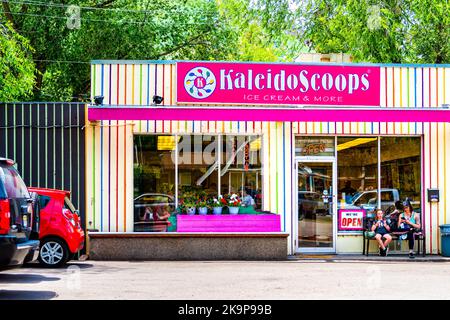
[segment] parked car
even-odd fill
[[[84,248],[85,234],[81,226],[78,212],[70,201],[70,191],[30,187],[28,191],[37,193],[39,197],[40,217],[39,240],[40,242],[39,259],[40,264],[46,267],[61,267],[75,255],[79,251]]]
[[[308,191],[298,191],[298,200],[299,220],[303,220],[303,218],[312,219],[316,214],[321,215],[326,215],[328,212],[328,205],[324,203],[323,195],[318,192]]]
[[[362,208],[369,212],[373,211],[377,208],[378,204],[378,200],[377,189],[372,190],[357,192],[354,194],[349,203],[345,204],[345,209],[358,209]],[[394,188],[381,188],[381,208],[384,212],[389,208],[394,206],[397,201],[401,200],[399,190]],[[412,204],[416,212],[419,212],[420,208],[420,201],[411,201]],[[340,202],[338,206],[341,206]]]
[[[25,263],[33,261],[37,259],[39,247],[39,241],[30,239],[33,230],[33,226],[36,226],[36,219],[33,209],[33,200],[30,195],[25,184],[14,166],[15,162],[12,160],[4,158],[0,158],[0,268],[3,269],[20,266]]]
[[[161,215],[161,208],[168,207],[168,210],[171,214],[175,209],[175,204],[174,197],[166,194],[152,193],[146,193],[139,196],[134,199],[134,232],[141,232],[166,231],[169,225],[168,220],[160,220],[158,217],[158,210]]]

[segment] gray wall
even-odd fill
[[[18,169],[27,186],[43,187],[67,190],[71,191],[71,200],[80,211],[82,222],[84,228],[85,190],[85,132],[84,128],[85,122],[85,103],[76,103],[40,102],[38,103],[0,103],[0,157],[10,158],[16,161]]]

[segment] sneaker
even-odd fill
[[[409,253],[409,258],[414,259],[415,257],[414,253],[412,252]]]
[[[389,251],[389,248],[387,247],[386,246],[384,256],[387,256]]]
[[[381,249],[380,247],[380,256],[386,256],[386,247],[385,249]]]

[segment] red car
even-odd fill
[[[78,212],[70,201],[70,192],[61,190],[29,187],[28,190],[39,194],[40,214],[40,226],[39,231],[40,249],[38,258],[41,265],[48,267],[58,267],[62,266],[84,247],[85,235],[81,226]]]

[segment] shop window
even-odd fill
[[[403,200],[408,197],[417,213],[420,209],[421,205],[421,141],[420,137],[380,137],[381,163],[381,206],[386,209],[389,205],[393,205],[398,200]]]
[[[169,225],[168,218],[175,212],[175,163],[173,159],[176,143],[175,136],[159,135],[136,135],[134,141],[134,231],[166,231]]]
[[[245,206],[239,208],[238,214],[255,214],[257,209],[262,209],[262,193],[261,136],[215,135],[142,135],[134,137],[134,231],[157,232],[174,232],[182,230],[180,221],[183,220],[183,225],[200,232],[204,230],[210,232],[211,228],[219,230],[223,226],[209,225],[204,218],[192,223],[186,214],[211,214],[215,211],[213,203],[213,199],[219,199],[219,195],[226,197],[237,194]],[[230,213],[228,208],[224,205],[223,210],[224,214]],[[254,226],[250,225],[248,230],[255,231]],[[206,223],[199,227],[198,223]],[[229,228],[233,228],[232,224],[227,226]]]
[[[347,209],[352,208],[363,208],[370,212],[376,209],[378,201],[377,187],[378,185],[378,139],[375,137],[337,137],[337,144],[338,180],[338,207]]]
[[[251,203],[254,209],[262,209],[262,182],[261,149],[261,136],[246,136],[228,135],[223,137],[221,152],[221,184],[220,191],[222,195],[229,195],[235,193],[240,195],[241,197],[245,195],[247,203]]]
[[[198,201],[205,201],[212,197],[217,197],[218,191],[218,137],[209,135],[182,135],[178,144],[178,188],[179,204],[182,206],[196,206]]]

